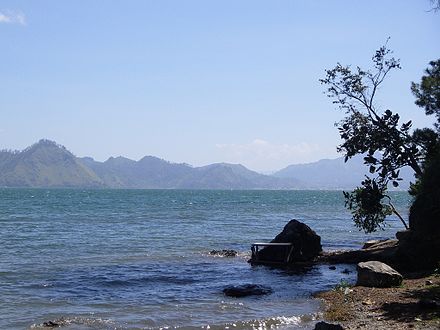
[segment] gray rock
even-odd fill
[[[316,322],[314,330],[343,330],[344,328],[339,324],[333,324],[322,321],[321,321],[317,323]]]
[[[269,288],[264,286],[253,284],[243,284],[245,285],[233,286],[229,286],[225,288],[224,288],[223,292],[226,296],[235,297],[243,297],[255,295],[264,295],[272,293],[272,289]]]
[[[370,261],[366,262],[362,262],[357,265],[357,286],[376,287],[381,287],[383,288],[388,287],[399,286],[402,282],[403,278],[401,274],[386,264],[378,261]]]

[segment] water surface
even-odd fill
[[[339,265],[336,271],[329,270],[327,266],[317,266],[301,273],[250,266],[247,262],[251,242],[271,240],[291,218],[306,222],[321,236],[324,249],[338,249],[357,248],[367,239],[390,237],[403,227],[397,219],[391,218],[387,230],[367,236],[354,227],[344,207],[342,193],[333,191],[208,191],[176,190],[116,190],[0,189],[0,329],[17,329],[36,328],[45,321],[62,319],[68,329],[105,329],[214,328],[258,329],[271,328],[291,329],[310,328],[320,308],[319,302],[310,297],[312,292],[331,288],[342,280],[353,281],[354,274],[342,274],[342,269],[352,266]],[[273,293],[267,296],[238,299],[225,297],[221,292],[225,286],[246,283],[260,284],[272,287]],[[410,199],[407,193],[393,193],[394,204],[405,217]],[[221,258],[208,255],[211,249],[234,249],[240,252],[238,258]]]

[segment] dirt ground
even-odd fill
[[[401,287],[389,288],[350,287],[343,283],[333,290],[316,294],[317,298],[323,299],[325,306],[324,318],[327,322],[340,324],[346,329],[373,329],[377,330],[388,329],[440,329],[440,274],[406,274]]]

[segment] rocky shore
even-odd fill
[[[394,329],[440,329],[440,274],[409,273],[404,275],[405,279],[399,287],[381,288],[341,285],[330,291],[318,293],[315,297],[323,300],[325,306],[324,317],[325,321],[335,324],[341,324],[344,329],[373,329],[377,330]]]
[[[308,226],[296,220],[291,220],[277,236],[262,250],[253,251],[251,264],[272,264],[276,261],[279,266],[290,268],[302,267],[306,264],[328,264],[332,268],[331,264],[357,264],[357,286],[353,286],[343,282],[331,291],[318,293],[315,297],[323,300],[325,304],[324,320],[330,323],[319,322],[315,329],[405,329],[440,329],[440,239],[437,232],[428,233],[409,230],[397,233],[396,239],[366,242],[360,250],[329,252],[322,251],[319,236]],[[288,243],[291,249],[287,257],[283,247]]]

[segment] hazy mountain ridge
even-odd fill
[[[358,185],[364,177],[366,170],[361,157],[355,158],[344,164],[343,158],[329,160],[321,160],[315,163],[291,165],[271,175],[264,175],[250,170],[239,164],[218,163],[200,167],[193,167],[187,164],[172,163],[153,156],[146,156],[136,161],[123,157],[111,157],[103,162],[96,161],[90,157],[78,158],[64,147],[52,141],[46,140],[42,140],[21,151],[12,151],[6,150],[0,151],[0,187],[71,187],[157,189],[350,189]]]
[[[305,164],[300,164],[290,165],[283,169],[273,174],[273,176],[281,178],[289,178],[304,179],[307,183],[308,189],[352,189],[360,185],[361,180],[365,179],[365,175],[369,175],[368,170],[364,163],[363,156],[358,155],[344,162],[344,157],[333,159],[323,159],[316,162]],[[403,180],[400,185],[400,189],[408,189],[410,181],[415,181],[411,169],[403,168],[401,171],[401,176]]]
[[[186,164],[177,164],[166,161],[153,156],[146,156],[137,162],[123,157],[111,157],[103,162],[99,162],[90,157],[79,158],[75,156],[64,147],[52,141],[40,140],[39,142],[20,152],[14,151],[0,151],[0,187],[87,187],[169,189],[293,189],[297,187],[294,179],[282,179],[263,175],[248,169],[241,165],[227,164],[216,164],[200,167],[193,167]]]

